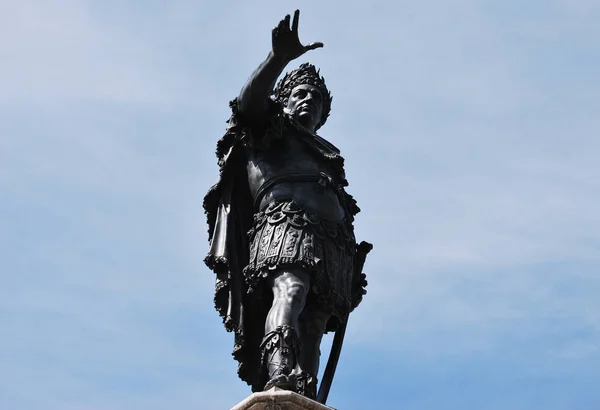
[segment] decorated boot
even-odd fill
[[[297,387],[297,379],[296,375],[292,374],[297,365],[297,361],[300,351],[300,342],[294,328],[283,324],[265,335],[261,344],[262,360],[263,367],[268,373],[268,381],[264,388],[265,392],[273,387],[278,387],[287,390],[296,391]]]
[[[296,376],[296,384],[295,391],[300,394],[306,397],[311,399],[316,400],[317,390],[317,378],[311,374],[307,372],[302,372]]]

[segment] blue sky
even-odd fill
[[[365,269],[369,276],[369,292],[360,308],[353,313],[329,403],[336,408],[599,410],[600,406],[600,118],[596,113],[600,104],[600,3],[590,0],[423,2],[301,2],[300,38],[305,42],[322,41],[326,46],[299,59],[319,65],[334,96],[332,115],[320,133],[343,150],[351,191],[363,210],[356,221],[357,236],[376,244]],[[226,409],[250,394],[230,356],[232,341],[212,306],[213,276],[202,263],[208,242],[201,202],[206,189],[216,180],[215,143],[224,131],[228,104],[270,49],[270,29],[300,3],[267,1],[248,2],[65,0],[0,0],[0,279],[0,364],[0,408],[17,410]]]

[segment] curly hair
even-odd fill
[[[284,107],[287,106],[290,94],[295,87],[306,84],[314,86],[318,88],[322,95],[322,115],[320,120],[316,127],[318,129],[325,124],[331,109],[332,96],[326,86],[324,77],[320,76],[319,70],[316,69],[315,66],[309,63],[304,63],[297,69],[288,72],[278,83],[274,91],[274,95],[275,101],[281,103]]]

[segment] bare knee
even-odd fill
[[[289,305],[303,305],[306,298],[306,287],[303,283],[299,282],[287,282],[277,287],[276,295],[273,296],[277,299]]]
[[[296,306],[303,306],[305,302],[308,289],[308,283],[295,275],[287,272],[278,277],[274,282],[273,290],[274,294],[274,299],[279,302],[283,302],[287,305]]]

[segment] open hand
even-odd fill
[[[282,59],[286,62],[289,62],[297,58],[310,50],[323,47],[323,43],[319,42],[315,42],[305,46],[301,44],[298,35],[299,10],[296,9],[291,27],[290,26],[290,15],[287,15],[272,31],[272,44],[273,54],[277,57]]]

